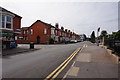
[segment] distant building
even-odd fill
[[[16,47],[17,44],[18,34],[20,34],[21,23],[21,19],[22,17],[16,14],[1,7],[0,8],[0,27],[1,25],[0,30],[2,31],[2,35],[0,39],[2,39],[2,48],[4,49]]]
[[[52,38],[53,39],[55,44],[64,43],[66,41],[70,41],[70,38],[71,40],[74,35],[74,38],[78,38],[76,34],[74,33],[73,35],[71,31],[70,33],[70,30],[65,29],[65,30],[64,32],[64,27],[60,27],[62,28],[60,30],[59,25],[60,24],[56,23],[55,26],[53,26],[50,24],[44,22],[40,20],[38,20],[29,27],[22,27],[21,30],[21,34],[19,34],[19,38],[18,43],[28,43],[32,42],[38,44],[48,44],[50,39]]]
[[[45,43],[49,43],[49,40],[51,36],[51,28],[52,26],[51,25],[46,23],[39,20],[37,20],[37,21],[33,23],[30,27],[25,27],[21,28],[21,34],[19,36],[19,43],[31,43],[29,42],[37,43],[40,44],[38,43],[44,44]]]

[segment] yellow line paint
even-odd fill
[[[80,47],[77,51],[70,59],[58,72],[53,76],[51,80],[54,80],[59,74],[68,64],[74,57],[78,52],[80,49]]]
[[[76,54],[76,52],[79,48],[75,50],[64,62],[58,67],[49,75],[43,80],[48,80],[60,67],[63,66],[66,61],[72,57],[70,56],[73,56],[75,52]]]

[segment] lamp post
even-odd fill
[[[100,29],[100,26],[97,31],[97,46],[99,46],[98,38]]]

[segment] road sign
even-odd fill
[[[85,37],[81,36],[80,39],[83,39]]]

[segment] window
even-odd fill
[[[67,37],[67,34],[65,32],[65,37]]]
[[[62,36],[64,36],[64,33],[62,33]]]
[[[5,28],[5,17],[6,16],[2,15],[2,28]]]
[[[11,24],[11,17],[7,16],[7,22],[10,22]]]
[[[56,40],[58,43],[58,36],[56,36]]]
[[[10,28],[10,30],[13,26],[13,20],[11,19],[14,19],[10,16],[8,16],[2,15],[2,28]]]
[[[29,31],[27,29],[27,34],[29,34]]]
[[[57,29],[56,31],[56,36],[57,34]]]
[[[48,29],[44,28],[44,34],[47,34],[47,30]]]
[[[30,34],[33,34],[33,29],[31,29],[30,32]]]
[[[24,29],[24,33],[25,35],[25,31]]]
[[[52,29],[51,32],[51,34],[55,35],[54,34],[54,29]]]
[[[60,35],[61,37],[61,33],[60,31]]]
[[[11,22],[12,18],[8,16],[6,16],[6,28],[11,28]]]

